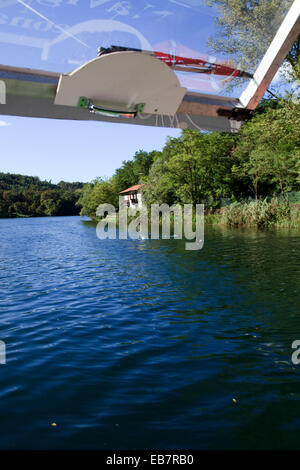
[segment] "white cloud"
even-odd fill
[[[9,124],[11,123],[5,122],[7,121],[0,120],[0,127],[3,127],[11,125]]]
[[[155,13],[153,14],[159,15],[157,16],[165,17],[171,15],[175,14],[174,13],[166,10],[159,11],[161,10],[157,10],[153,12]]]

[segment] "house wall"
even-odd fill
[[[133,204],[131,200],[130,199],[130,195],[128,194],[124,195],[123,198],[124,202],[126,202],[126,204],[129,200],[130,204],[129,206],[130,208],[134,208],[141,209],[142,207],[142,196],[141,192],[138,192],[136,195],[138,202],[137,204]]]
[[[139,209],[143,208],[142,207],[142,195],[139,191],[137,194],[138,205],[137,203],[138,210]]]

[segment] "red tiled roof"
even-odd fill
[[[134,191],[136,191],[140,189],[143,185],[144,184],[137,184],[139,185],[135,185],[120,192],[120,194],[129,192]]]

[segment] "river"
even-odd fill
[[[291,362],[292,342],[300,337],[300,232],[286,230],[260,231],[206,227],[204,247],[199,251],[186,251],[183,240],[98,240],[93,224],[76,217],[0,219],[0,294],[1,298],[0,339],[6,344],[6,364],[0,365],[0,448],[5,449],[271,449],[300,448],[300,366]]]

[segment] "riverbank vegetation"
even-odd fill
[[[270,198],[272,199],[251,200],[239,202],[235,202],[220,210],[221,211],[211,212],[206,215],[206,223],[212,225],[225,225],[235,227],[247,227],[268,228],[275,227],[300,228],[300,204],[289,204],[288,202],[277,197]],[[300,192],[298,196],[300,200]]]
[[[300,105],[287,98],[264,101],[253,118],[242,126],[237,134],[198,132],[184,129],[180,137],[168,139],[162,151],[154,151],[149,153],[142,151],[137,152],[132,160],[125,161],[112,178],[105,180],[98,179],[84,186],[78,204],[82,205],[81,214],[95,219],[97,205],[108,202],[118,208],[118,198],[120,191],[138,183],[143,183],[143,197],[146,204],[156,203],[205,204],[207,223],[215,223],[236,226],[291,226],[300,227],[300,212],[297,205],[300,201]]]
[[[42,181],[37,177],[6,173],[0,173],[0,218],[25,217],[58,216],[63,215],[67,216],[72,215],[79,215],[80,209],[76,204],[80,195],[80,192],[83,187],[83,183],[70,183],[62,181],[56,185],[46,181]]]
[[[161,151],[146,152],[140,149],[131,160],[124,161],[111,178],[105,179],[99,177],[87,184],[62,182],[56,185],[31,177],[24,177],[20,175],[0,174],[0,217],[22,217],[48,215],[85,215],[95,220],[97,205],[108,203],[118,207],[119,195],[122,190],[137,184],[143,184],[143,196],[144,204],[158,203],[205,204],[206,223],[240,226],[268,227],[273,226],[300,227],[300,101],[299,94],[300,72],[300,36],[298,36],[282,65],[287,86],[285,97],[277,97],[271,92],[272,98],[263,100],[256,110],[252,119],[244,123],[236,134],[202,132],[183,130],[179,138],[169,138]],[[212,53],[234,57],[243,69],[253,72],[282,21],[293,0],[264,0],[257,2],[206,0],[207,5],[218,9],[220,18],[216,25],[217,34],[208,40],[208,46]],[[227,86],[232,87],[231,80]]]
[[[56,185],[46,181],[41,181],[36,177],[0,173],[0,217],[21,217],[67,215],[86,215],[92,219],[96,219],[96,210],[99,204],[108,203],[118,207],[119,203],[119,192],[138,183],[143,183],[143,198],[146,205],[154,203],[205,204],[206,224],[219,224],[233,226],[245,226],[268,227],[272,226],[293,227],[300,227],[300,105],[289,98],[265,101],[261,104],[254,117],[243,125],[237,134],[200,132],[183,130],[179,138],[169,138],[161,151],[146,152],[141,150],[136,153],[132,160],[124,161],[111,178],[107,179],[98,178],[88,184],[60,182]]]

